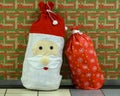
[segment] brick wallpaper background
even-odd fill
[[[25,49],[26,51],[26,45],[28,41],[28,37],[29,31],[31,24],[39,18],[40,13],[38,7],[38,5],[39,1],[52,1],[56,4],[55,5],[54,11],[59,14],[64,18],[66,24],[69,28],[74,25],[79,25],[79,29],[91,37],[94,43],[94,45],[99,61],[99,63],[103,71],[104,75],[105,78],[109,80],[109,79],[113,79],[118,80],[120,79],[120,0],[4,0],[0,0],[0,80],[15,80],[20,79],[21,75],[22,68],[22,64],[24,59]],[[70,79],[70,72],[66,58],[64,56],[64,60],[61,72],[62,76],[63,74],[63,79]],[[70,30],[67,31],[67,36],[65,39],[67,40],[71,34]]]

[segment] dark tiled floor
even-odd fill
[[[74,89],[69,90],[71,91],[71,96],[104,96],[103,92],[100,90],[84,90]]]

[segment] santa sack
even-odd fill
[[[55,5],[51,2],[48,2],[47,4],[43,2],[40,2],[39,5],[41,12],[41,14],[40,19],[33,23],[29,34],[29,38],[27,47],[23,64],[22,76],[21,79],[23,86],[29,89],[44,90],[54,90],[59,88],[62,77],[60,74],[60,71],[62,63],[62,54],[64,43],[64,36],[65,30],[64,21],[62,17],[57,14],[55,14],[52,10],[54,6]]]
[[[71,72],[71,76],[73,83],[74,84],[76,88],[86,89],[90,90],[88,89],[98,89],[102,87],[104,82],[104,78],[100,67],[98,63],[98,61],[94,48],[93,43],[90,37],[89,37],[85,34],[79,31],[76,25],[74,28],[73,26],[72,33],[73,33],[69,39],[68,40],[65,47],[65,52],[67,59],[68,57],[68,62],[70,66]]]

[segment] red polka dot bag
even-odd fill
[[[102,87],[104,83],[104,79],[101,68],[100,67],[98,63],[98,61],[95,50],[94,49],[93,43],[90,37],[89,37],[85,34],[79,31],[77,26],[75,26],[74,28],[73,26],[72,33],[73,33],[66,43],[65,50],[66,57],[68,58],[68,64],[69,62],[71,72],[71,76],[73,83],[74,84],[76,88],[81,89],[91,90],[92,89],[98,89]]]

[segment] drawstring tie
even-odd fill
[[[47,12],[49,16],[52,21],[53,26],[54,25],[57,25],[58,23],[58,21],[54,19],[53,18],[51,14],[51,13],[56,14],[54,12],[49,9],[47,9],[46,12]]]
[[[57,25],[58,23],[58,21],[53,18],[51,14],[51,13],[56,14],[51,10],[50,9],[51,9],[48,3],[47,4],[47,5],[49,9],[47,9],[46,12],[47,12],[49,16],[52,21],[53,26],[54,25]]]

